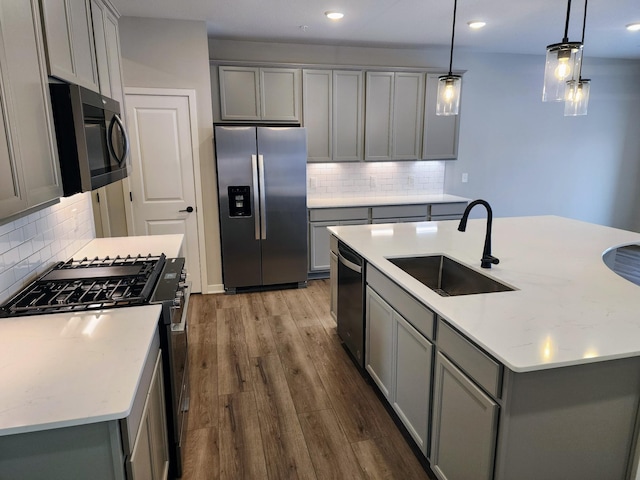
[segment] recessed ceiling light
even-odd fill
[[[478,29],[483,28],[486,24],[486,22],[477,20],[475,21],[471,21],[467,22],[468,26],[473,29]]]
[[[626,27],[627,30],[632,31],[640,31],[640,23],[634,23],[632,24],[628,24]]]
[[[344,14],[340,12],[332,11],[327,11],[326,13],[325,11],[325,16],[332,20],[338,20],[343,18],[344,16]]]

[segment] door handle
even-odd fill
[[[261,239],[266,240],[267,236],[266,213],[266,201],[265,182],[264,159],[264,155],[258,155],[259,177],[260,194],[261,232]]]
[[[179,210],[179,212],[181,212],[192,213],[194,210],[195,209],[191,206],[189,206],[185,209]]]

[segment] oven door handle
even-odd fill
[[[184,301],[180,323],[171,325],[171,329],[172,333],[180,333],[185,331],[187,325],[188,309],[190,298],[191,282],[185,282],[184,297]]]

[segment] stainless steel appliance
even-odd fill
[[[6,317],[124,307],[153,303],[162,304],[162,312],[159,323],[160,344],[162,351],[170,467],[170,478],[179,477],[182,473],[182,447],[186,430],[187,415],[189,404],[187,319],[190,288],[186,280],[183,258],[166,259],[164,255],[156,256],[147,256],[83,259],[60,262],[6,302],[0,309],[0,317]]]
[[[120,105],[114,100],[79,86],[65,83],[51,83],[50,88],[52,106],[63,186],[65,196],[96,189],[119,180],[127,176],[126,158],[129,152],[129,140],[121,118]]]
[[[337,318],[337,331],[338,335],[359,367],[364,368],[365,357],[364,352],[364,338],[365,334],[364,325],[364,289],[363,272],[364,260],[355,252],[344,243],[338,242],[338,295]]]
[[[215,126],[215,136],[221,233],[223,278],[225,290],[229,293],[235,293],[237,289],[284,284],[306,285],[307,271],[306,149],[306,129],[297,127],[287,127]]]

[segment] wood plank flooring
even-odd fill
[[[339,342],[334,321],[329,312],[329,280],[314,280],[306,289],[223,295],[192,295],[189,330],[191,399],[185,453],[183,480],[259,480],[302,479],[307,480],[380,479],[425,480],[430,478],[423,469],[371,387],[358,372]]]

